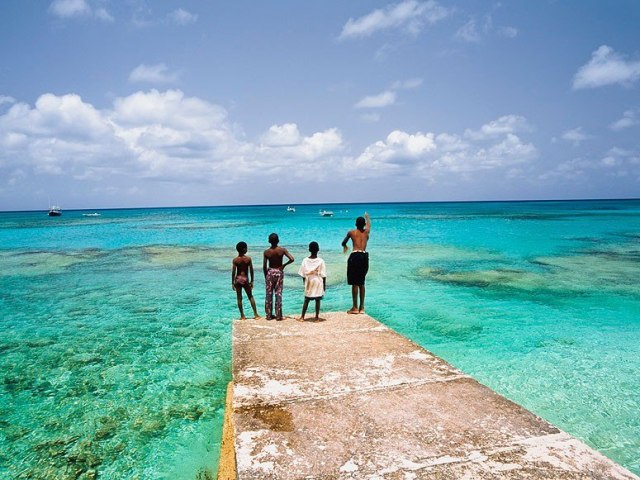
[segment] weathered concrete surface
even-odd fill
[[[235,449],[238,479],[329,479],[352,478],[389,479],[435,478],[440,479],[634,479],[638,478],[602,455],[528,411],[488,389],[435,356],[366,315],[322,314],[326,321],[301,323],[289,318],[282,322],[246,320],[234,323],[233,353]]]

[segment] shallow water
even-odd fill
[[[231,319],[238,316],[230,283],[230,265],[236,241],[246,240],[257,270],[256,300],[261,314],[264,298],[260,259],[268,234],[275,230],[300,263],[309,241],[318,240],[329,271],[328,291],[322,306],[323,310],[345,310],[351,301],[340,242],[356,216],[367,210],[373,217],[367,297],[367,312],[484,383],[578,437],[635,472],[640,474],[640,377],[640,201],[333,205],[334,218],[320,218],[317,206],[298,206],[294,215],[281,206],[127,210],[105,210],[100,217],[83,217],[80,212],[66,212],[57,219],[40,212],[0,214],[0,463],[0,478],[85,478],[93,470],[105,478],[203,479],[216,473],[225,388],[230,378]],[[292,268],[285,282],[285,313],[299,312],[303,285]]]

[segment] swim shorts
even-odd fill
[[[367,252],[352,252],[349,257],[347,267],[347,280],[349,285],[365,285],[365,278],[369,268],[369,256]]]

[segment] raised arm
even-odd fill
[[[371,228],[371,220],[369,215],[366,211],[365,213],[365,217],[366,223],[364,230],[367,234],[367,236],[370,232]]]

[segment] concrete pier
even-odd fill
[[[220,461],[228,463],[235,452],[235,473],[238,479],[339,479],[345,478],[400,479],[430,478],[441,479],[639,479],[631,473],[581,442],[528,411],[494,392],[427,351],[366,315],[348,315],[344,313],[323,313],[325,321],[300,323],[289,317],[281,322],[260,320],[235,321],[233,333],[233,355],[232,422],[234,451]]]

